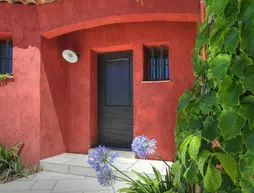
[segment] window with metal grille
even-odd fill
[[[13,46],[11,41],[7,40],[6,41],[0,40],[0,74],[12,74],[12,69],[13,51]]]
[[[148,64],[147,73],[148,73],[147,77],[148,81],[153,81],[168,80],[170,79],[169,68],[169,62],[168,53],[169,51],[167,46],[161,46],[157,47],[153,46],[147,48],[148,62],[147,60]]]

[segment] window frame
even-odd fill
[[[156,44],[145,45],[144,48],[144,81],[141,82],[148,82],[146,83],[153,82],[171,82],[170,69],[170,54],[169,52],[170,48],[168,44],[164,43],[158,43]]]
[[[0,60],[3,60],[5,64],[5,70],[2,74],[0,71],[0,75],[8,74],[9,75],[13,75],[13,43],[12,39],[6,38],[8,39],[2,40],[4,39],[0,39],[0,45],[4,45],[5,47],[5,55],[3,56],[0,55]],[[12,55],[10,57],[9,55],[9,48],[11,44],[12,53],[11,51]],[[9,61],[11,61],[11,69],[8,68],[10,68]],[[0,68],[2,67],[0,63]],[[11,73],[8,72],[11,71]]]

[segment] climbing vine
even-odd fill
[[[221,193],[228,192],[239,193],[237,192],[254,193],[254,76],[254,4],[253,0],[205,0],[206,8],[206,17],[204,23],[199,26],[194,52],[193,62],[196,79],[193,88],[185,91],[183,95],[179,100],[179,104],[177,110],[177,124],[175,130],[176,145],[177,151],[175,157],[176,161],[173,165],[172,169],[174,177],[174,185],[178,187],[178,192],[216,192]],[[202,51],[206,57],[201,57]]]

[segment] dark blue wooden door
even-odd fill
[[[132,89],[132,52],[128,51],[124,52],[118,52],[103,54],[99,56],[99,119],[99,144],[117,148],[130,148],[133,137],[133,120]]]

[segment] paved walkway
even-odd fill
[[[41,160],[41,166],[43,167],[43,171],[31,176],[27,179],[25,178],[21,179],[5,184],[0,184],[0,193],[112,193],[112,187],[107,188],[100,186],[95,177],[96,173],[87,162],[89,156],[82,154],[78,154],[64,153],[62,154],[45,159]],[[151,177],[154,177],[153,171],[151,165],[157,168],[161,173],[165,175],[166,167],[164,163],[160,161],[152,160],[142,160],[130,158],[119,157],[115,160],[114,164],[116,167],[129,176],[134,179],[138,177],[131,171],[134,170],[141,173],[145,173]],[[115,185],[116,190],[126,187],[125,182],[117,181]],[[121,176],[121,174],[115,171],[117,176]],[[168,164],[172,164],[169,161]]]
[[[36,174],[28,177],[28,179],[24,178],[11,182],[4,184],[0,184],[0,193],[112,193],[112,189],[103,187],[99,185],[96,178],[90,177],[72,175],[68,174],[64,174],[49,172],[42,171],[42,172]],[[117,181],[115,185],[115,189],[126,187],[125,183]]]

